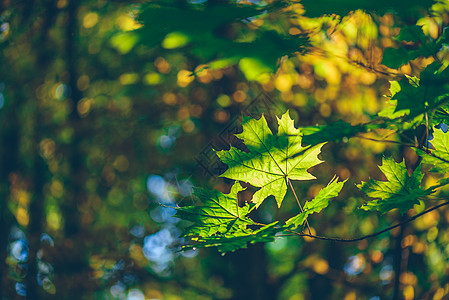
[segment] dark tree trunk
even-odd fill
[[[32,158],[32,165],[29,172],[31,175],[31,188],[32,196],[30,201],[29,210],[28,239],[29,243],[28,262],[28,270],[26,279],[27,299],[37,300],[43,297],[43,289],[38,283],[38,261],[37,254],[40,248],[40,235],[44,231],[45,207],[45,202],[44,187],[49,177],[49,173],[46,163],[40,154],[40,143],[43,138],[46,131],[45,121],[41,114],[40,101],[35,98],[34,91],[42,82],[53,58],[48,54],[51,48],[49,36],[49,31],[53,25],[56,18],[56,6],[53,0],[49,0],[42,3],[43,10],[39,17],[43,20],[38,38],[35,43],[37,52],[36,57],[36,65],[35,70],[39,70],[39,74],[34,74],[27,83],[32,87],[33,95],[27,95],[30,102],[27,107],[33,107],[33,127],[31,156]],[[31,0],[24,12],[23,18],[32,19],[32,11],[27,10],[35,4]]]
[[[41,124],[40,109],[35,109],[35,121],[34,152],[32,171],[33,177],[32,195],[29,208],[29,212],[30,218],[28,226],[29,253],[28,258],[28,270],[26,283],[27,287],[27,299],[33,300],[42,299],[42,289],[38,283],[38,262],[37,253],[40,247],[40,236],[44,228],[44,208],[45,210],[44,186],[48,177],[48,170],[45,162],[39,153],[39,142],[41,138],[41,127],[38,125]]]
[[[249,245],[247,249],[241,249],[237,252],[228,254],[230,267],[232,276],[229,283],[231,286],[233,291],[233,295],[232,299],[239,300],[245,300],[249,299],[260,300],[272,300],[277,298],[277,287],[270,282],[268,274],[268,267],[265,247],[265,243],[258,243],[253,245]]]
[[[64,222],[64,240],[58,252],[62,254],[58,259],[55,265],[56,276],[58,281],[58,286],[63,287],[57,294],[61,299],[68,299],[74,295],[78,295],[78,299],[84,299],[89,293],[88,285],[91,283],[86,279],[89,275],[88,261],[85,243],[86,236],[81,224],[81,216],[79,208],[85,200],[86,196],[84,189],[84,182],[86,175],[85,156],[83,152],[81,142],[86,138],[83,121],[79,116],[77,110],[77,104],[82,99],[82,94],[78,89],[77,84],[78,72],[76,67],[77,53],[78,26],[77,19],[79,1],[75,0],[69,0],[67,7],[67,19],[65,53],[65,58],[69,79],[70,100],[73,104],[73,109],[69,116],[67,126],[71,127],[73,131],[73,136],[70,145],[64,152],[64,156],[68,163],[69,169],[66,175],[65,184],[66,189],[64,200],[61,204],[61,210]]]
[[[0,116],[3,121],[1,124],[2,145],[6,145],[6,147],[1,147],[0,154],[1,159],[0,166],[0,253],[0,299],[7,299],[14,293],[13,288],[13,282],[8,279],[8,267],[6,263],[8,254],[7,250],[8,244],[8,237],[14,217],[9,210],[8,205],[10,198],[10,175],[18,170],[19,131],[17,111],[21,104],[17,102],[13,103],[6,103]]]
[[[400,276],[406,269],[406,259],[409,259],[404,254],[404,250],[402,247],[402,241],[404,237],[405,225],[400,226],[400,230],[398,236],[395,238],[395,242],[393,252],[393,260],[394,276],[394,287],[392,299],[395,300],[401,299],[400,294]],[[403,215],[398,222],[402,222],[407,218]]]

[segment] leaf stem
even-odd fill
[[[295,232],[296,231],[286,230],[286,231],[298,236],[314,238],[315,239],[330,241],[339,242],[355,242],[359,241],[378,236],[379,235],[392,230],[392,229],[396,228],[413,221],[418,218],[430,212],[446,205],[449,205],[449,201],[443,203],[430,208],[414,216],[409,218],[404,221],[384,229],[375,233],[356,238],[349,239],[341,238],[337,238],[318,236],[310,234]],[[282,236],[289,236],[287,235],[279,235]]]
[[[429,142],[428,144],[429,134],[429,120],[428,113],[426,110],[425,115],[425,119],[426,123],[425,128],[426,126],[425,137],[425,142],[424,140],[425,145],[424,147],[426,148],[426,152],[429,152],[428,146]]]
[[[296,194],[295,189],[294,189],[292,184],[289,178],[287,176],[286,178],[287,180],[293,193],[296,200],[301,210],[301,213],[305,212],[304,211]],[[310,235],[312,235],[310,226],[308,222],[307,217],[306,217],[305,221]]]

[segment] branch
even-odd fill
[[[381,234],[392,230],[393,229],[413,221],[418,218],[430,212],[446,205],[449,205],[449,201],[448,201],[428,209],[408,219],[395,225],[389,227],[380,231],[371,234],[356,238],[349,239],[318,236],[314,235],[286,230],[294,235],[313,238],[316,239],[329,241],[340,242],[355,242],[363,240],[370,238],[375,237]],[[288,235],[279,235],[282,236],[290,236]]]
[[[383,143],[388,143],[397,144],[403,146],[415,147],[413,146],[415,145],[404,143],[399,141],[389,140],[382,140],[366,137],[360,135],[356,135],[355,138],[365,139],[366,140]]]

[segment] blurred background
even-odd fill
[[[448,2],[414,1],[399,4],[392,10],[369,14],[356,9],[359,2],[346,1],[348,8],[336,5],[306,8],[308,1],[208,1],[2,0],[0,6],[0,259],[0,299],[290,299],[442,299],[449,296],[449,209],[437,210],[397,230],[358,243],[342,244],[296,237],[282,237],[271,243],[255,245],[223,256],[214,249],[178,251],[185,241],[179,236],[187,225],[172,217],[175,205],[193,205],[199,202],[191,197],[192,185],[229,191],[230,182],[216,176],[224,170],[211,149],[224,149],[237,141],[231,136],[238,131],[242,113],[258,118],[264,112],[273,128],[275,118],[288,109],[297,126],[327,125],[340,120],[353,124],[369,122],[385,105],[390,82],[405,74],[415,75],[435,58],[419,58],[395,70],[381,65],[383,49],[399,44],[392,38],[398,34],[401,26],[419,24],[430,41],[439,38],[449,23]],[[400,220],[398,212],[381,215],[358,210],[364,200],[354,185],[371,177],[383,179],[377,167],[383,155],[402,159],[409,150],[394,144],[379,143],[365,139],[348,139],[326,144],[321,157],[326,161],[311,171],[319,179],[294,185],[302,202],[311,199],[335,174],[348,181],[341,197],[333,201],[322,215],[314,215],[308,220],[315,233],[332,237],[353,237],[372,233]],[[257,211],[257,218],[265,222],[284,220],[299,212],[293,197],[289,192],[280,211],[272,198],[268,199]],[[365,135],[375,139],[390,138],[391,131],[386,130]],[[447,44],[439,53],[441,61],[447,60]],[[410,211],[411,216],[427,207],[423,204]],[[424,184],[431,185],[436,180],[427,175]],[[335,11],[339,15],[317,16]]]

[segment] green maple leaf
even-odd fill
[[[375,199],[364,204],[361,208],[368,211],[377,210],[383,214],[395,208],[398,208],[401,214],[405,214],[415,204],[419,204],[418,198],[432,193],[432,189],[424,190],[420,185],[420,184],[424,175],[421,171],[421,167],[417,167],[412,175],[410,177],[404,162],[396,163],[393,158],[383,158],[382,166],[379,166],[380,170],[384,173],[388,181],[380,181],[371,179],[367,182],[363,182],[357,185],[358,188],[369,196]]]
[[[390,96],[389,94],[390,99],[387,101],[387,105],[383,110],[378,113],[378,116],[387,118],[392,119],[398,118],[410,113],[410,109],[404,110],[398,110],[397,107],[397,100],[392,100],[392,99],[395,95],[397,93],[401,91],[401,86],[398,81],[390,81]]]
[[[194,190],[194,196],[198,197],[202,202],[202,206],[196,206],[178,207],[175,216],[181,219],[195,223],[186,229],[182,236],[189,238],[189,244],[182,247],[183,251],[194,248],[215,247],[221,252],[225,252],[234,251],[240,248],[246,248],[248,243],[265,242],[272,241],[277,233],[284,230],[288,227],[284,225],[281,226],[276,222],[266,225],[256,223],[247,216],[254,205],[247,204],[242,207],[238,206],[237,194],[244,189],[236,182],[232,187],[229,194],[224,194],[216,190],[211,190],[196,188]],[[247,226],[252,224],[251,228]]]
[[[400,81],[396,82],[392,81],[390,86],[391,98],[390,102],[396,104],[393,114],[389,109],[390,118],[401,115],[406,112],[411,119],[423,113],[437,108],[439,113],[438,117],[443,117],[442,113],[447,113],[444,109],[449,96],[449,68],[442,68],[439,63],[435,62],[426,67],[420,74],[420,78],[408,76]],[[382,116],[386,116],[385,111]]]
[[[223,252],[227,252],[234,251],[241,248],[246,248],[248,243],[266,242],[270,242],[274,240],[276,233],[281,232],[287,228],[286,226],[279,226],[278,222],[274,222],[255,230],[248,229],[246,230],[238,230],[230,234],[224,234],[226,235],[219,234],[208,237],[193,238],[190,244],[181,249],[186,250],[194,248],[217,247],[218,251]]]
[[[238,204],[237,193],[244,190],[238,183],[233,185],[229,194],[224,194],[217,190],[210,190],[198,188],[194,188],[193,195],[199,198],[203,205],[201,206],[189,206],[176,208],[176,217],[193,222],[194,224],[186,229],[183,236],[194,236],[207,237],[216,234],[221,234],[230,233],[246,229],[246,226],[255,223],[247,216],[251,209],[250,205],[247,204],[240,208]]]
[[[343,186],[346,180],[342,182],[338,182],[338,177],[335,176],[329,183],[327,186],[320,190],[317,196],[313,200],[309,201],[304,205],[303,212],[293,217],[286,221],[287,226],[294,225],[293,229],[303,224],[309,215],[315,213],[319,213],[322,209],[326,208],[329,204],[330,199],[337,197]]]
[[[276,136],[271,132],[263,115],[259,120],[244,116],[242,124],[244,131],[236,136],[242,139],[250,152],[245,152],[233,147],[229,150],[218,151],[217,154],[221,161],[228,165],[228,169],[220,176],[236,180],[247,182],[256,187],[260,188],[253,196],[253,201],[257,207],[269,196],[274,196],[279,207],[283,200],[287,190],[288,180],[305,180],[316,179],[307,170],[316,165],[322,162],[317,156],[320,152],[323,143],[313,146],[301,146],[302,135],[299,130],[294,127],[294,122],[290,117],[288,111],[278,121],[278,133]]]
[[[436,109],[435,113],[433,116],[432,122],[431,125],[443,123],[448,124],[449,122],[449,105],[447,104],[443,105],[442,105]]]
[[[400,81],[394,86],[395,91],[394,95],[392,92],[391,100],[396,100],[397,104],[394,112],[399,112],[403,110],[408,110],[411,115],[415,116],[424,111],[428,105],[425,89],[420,88],[419,83],[419,79],[416,77],[408,77]]]
[[[422,156],[422,163],[430,164],[434,166],[429,170],[432,172],[442,172],[444,173],[449,172],[449,133],[444,133],[441,129],[434,128],[433,137],[434,137],[431,142],[435,149],[430,151],[432,152],[427,154],[424,150],[416,149],[418,155]]]

